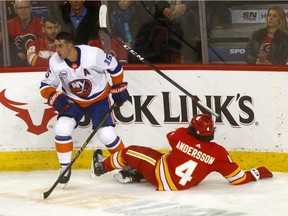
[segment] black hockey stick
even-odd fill
[[[126,44],[120,39],[112,34],[107,28],[107,6],[102,4],[99,11],[99,20],[100,28],[103,30],[112,38],[118,43],[142,62],[153,69],[156,72],[176,87],[188,96],[193,100],[200,106],[210,113],[217,117],[219,117],[219,115],[210,108],[201,102],[199,98],[198,97],[191,94],[177,83],[161,71],[139,54]]]
[[[67,172],[72,166],[76,160],[80,155],[97,132],[102,126],[111,113],[117,106],[117,105],[118,104],[114,103],[106,114],[102,119],[97,126],[92,132],[78,151],[70,163],[61,174],[60,174],[58,178],[49,190],[43,193],[35,194],[30,194],[32,199],[43,199],[41,200],[48,198],[58,184],[60,180]]]

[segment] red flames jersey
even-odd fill
[[[36,40],[34,39],[44,37],[44,33],[42,31],[42,27],[41,20],[37,17],[33,16],[31,19],[31,21],[29,24],[26,28],[27,29],[23,29],[19,21],[18,17],[13,18],[8,21],[8,28],[9,36],[13,41],[19,36],[26,36],[30,38],[31,36],[31,40]]]
[[[40,90],[42,96],[47,99],[51,93],[55,91],[60,86],[62,86],[63,91],[79,105],[83,107],[86,107],[109,96],[111,87],[107,76],[109,74],[112,82],[111,84],[118,84],[123,82],[124,73],[121,64],[113,57],[109,54],[104,53],[103,50],[96,47],[92,47],[87,45],[80,45],[75,47],[78,53],[77,61],[73,63],[67,61],[60,58],[57,52],[54,53],[49,60],[49,68],[41,83]]]
[[[35,66],[48,66],[50,57],[53,55],[56,50],[56,48],[54,47],[50,49],[49,49],[46,41],[45,38],[41,38],[34,41],[29,42],[27,46],[27,60],[30,65]]]
[[[182,190],[187,189],[198,184],[210,173],[214,171],[218,172],[224,176],[228,180],[230,184],[240,184],[245,182],[246,178],[246,173],[240,169],[238,165],[230,159],[229,155],[225,148],[213,142],[200,142],[192,136],[188,134],[188,128],[180,128],[172,132],[168,133],[167,136],[169,142],[172,148],[171,152],[161,157],[161,158],[157,163],[155,172],[158,184],[157,190]]]
[[[142,174],[147,181],[156,186],[157,191],[172,191],[188,189],[199,184],[206,176],[212,172],[219,172],[231,185],[238,185],[247,183],[255,180],[255,178],[250,171],[244,171],[234,162],[230,158],[228,153],[225,148],[214,142],[202,142],[196,139],[192,136],[188,134],[188,128],[179,128],[174,131],[167,134],[167,137],[172,149],[169,153],[163,154],[158,151],[148,147],[142,146],[132,145],[120,151],[113,154],[104,161],[104,166],[106,171],[110,171],[116,168],[120,169],[128,165]]]

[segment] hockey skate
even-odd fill
[[[138,172],[134,169],[128,166],[125,167],[118,172],[120,173],[115,174],[114,177],[116,179],[121,183],[130,183],[139,182],[143,179],[144,179],[143,175]]]
[[[59,180],[59,184],[61,185],[62,189],[66,188],[70,179],[71,173],[71,166],[70,168]],[[61,165],[60,171],[60,175],[61,175],[63,171],[67,168],[67,165]]]
[[[91,178],[93,178],[96,174],[96,176],[100,176],[105,173],[105,171],[103,162],[105,158],[103,157],[102,150],[100,149],[98,149],[94,151],[92,159],[91,170]]]

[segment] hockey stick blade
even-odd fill
[[[43,200],[44,198],[44,193],[40,193],[39,191],[39,193],[35,192],[30,192],[28,196],[29,196],[30,199],[35,200]]]
[[[200,106],[210,113],[217,117],[219,117],[219,115],[210,108],[203,103],[201,101],[197,96],[194,96],[181,86],[164,73],[148,61],[138,53],[120,39],[112,34],[107,28],[107,6],[105,5],[101,5],[99,12],[99,20],[100,28],[104,31],[119,44],[138,59],[139,60],[151,68],[157,73],[184,93],[197,103]]]
[[[101,28],[107,28],[107,6],[103,4],[103,5],[100,6],[99,13],[99,24]]]
[[[67,172],[72,166],[76,160],[80,155],[97,132],[102,126],[105,122],[106,120],[109,116],[112,111],[118,106],[116,103],[114,103],[109,110],[102,119],[97,126],[92,132],[81,147],[77,152],[73,158],[70,163],[63,171],[59,176],[55,182],[49,190],[43,193],[37,194],[31,194],[31,198],[32,197],[36,199],[44,199],[48,198],[55,188],[59,183],[60,180]]]

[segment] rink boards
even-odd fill
[[[228,149],[232,157],[244,169],[265,165],[273,171],[287,172],[288,133],[287,128],[288,106],[288,74],[284,72],[243,71],[181,70],[163,70],[164,73],[193,95],[197,95],[203,103],[215,110],[221,117],[216,119],[216,130],[215,141]],[[0,129],[1,133],[0,152],[0,170],[41,170],[58,168],[58,162],[54,146],[54,125],[56,121],[56,114],[54,110],[46,105],[46,101],[39,95],[39,84],[45,72],[30,72],[28,73],[0,73]],[[147,70],[125,70],[125,79],[129,84],[128,88],[132,99],[119,109],[115,111],[116,129],[126,145],[138,144],[148,146],[166,152],[169,148],[166,138],[166,133],[178,127],[187,127],[189,121],[194,114],[204,112],[194,101],[165,79],[153,71]],[[89,118],[85,116],[82,120],[79,128],[74,131],[73,136],[75,149],[79,148],[91,133],[91,123]],[[95,136],[80,157],[72,167],[77,168],[89,168],[92,152],[96,148],[104,148]]]

